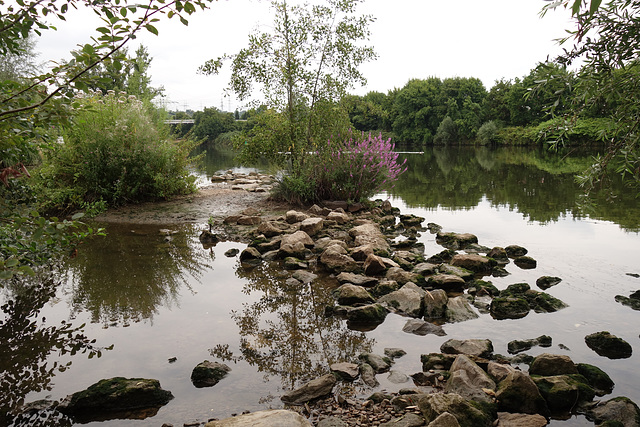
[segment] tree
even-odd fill
[[[20,40],[17,49],[4,55],[0,64],[0,81],[5,80],[17,80],[24,79],[38,72],[39,66],[36,62],[37,54],[35,51],[36,40],[32,37],[28,37]]]
[[[223,133],[230,132],[236,129],[234,115],[233,113],[225,113],[220,111],[214,107],[206,108],[202,111],[199,111],[194,114],[194,126],[192,131],[195,138],[212,142]]]
[[[628,184],[640,191],[640,76],[638,59],[640,52],[640,2],[629,0],[612,0],[603,5],[601,0],[593,0],[589,3],[584,0],[563,0],[549,5],[543,9],[543,14],[559,6],[570,7],[575,27],[561,43],[573,42],[573,46],[555,60],[564,67],[578,62],[581,66],[576,76],[573,101],[564,117],[568,126],[573,125],[581,115],[596,112],[605,113],[611,120],[612,126],[601,131],[606,147],[605,153],[597,157],[589,169],[577,177],[588,192],[598,184],[606,181],[608,173],[612,170],[622,175]],[[563,142],[557,140],[556,145]]]
[[[304,4],[291,6],[286,0],[273,0],[272,5],[275,15],[272,31],[250,35],[248,46],[236,54],[208,61],[200,69],[205,74],[217,73],[224,59],[231,59],[232,77],[229,86],[242,101],[252,97],[256,84],[262,90],[263,102],[270,113],[260,125],[266,127],[265,132],[255,132],[242,137],[242,146],[248,148],[252,157],[266,156],[277,159],[277,153],[290,152],[294,171],[304,163],[304,154],[320,142],[324,142],[332,133],[344,131],[348,124],[346,112],[337,102],[356,84],[365,83],[365,78],[358,69],[361,64],[376,57],[371,47],[358,45],[362,41],[367,40],[369,35],[368,24],[374,20],[370,15],[355,16],[356,7],[364,0],[328,0],[321,4]],[[274,138],[268,138],[274,145],[259,138],[266,134],[271,134]]]

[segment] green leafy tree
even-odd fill
[[[345,131],[348,125],[346,112],[339,102],[349,88],[366,82],[358,66],[376,57],[373,48],[359,45],[369,37],[368,25],[373,20],[371,16],[355,16],[355,10],[362,0],[329,0],[320,4],[304,4],[292,6],[284,0],[272,0],[275,16],[271,31],[249,35],[249,45],[237,54],[209,61],[201,67],[201,71],[208,74],[217,72],[225,58],[231,59],[232,76],[230,87],[241,100],[248,100],[253,94],[257,85],[262,92],[263,100],[268,112],[260,122],[264,130],[253,130],[242,136],[240,143],[250,157],[266,156],[278,160],[277,153],[290,152],[294,173],[304,162],[305,153],[334,134]]]
[[[562,6],[570,8],[575,26],[561,43],[573,42],[573,46],[555,60],[563,67],[577,62],[582,65],[577,74],[573,100],[565,119],[568,126],[575,124],[580,116],[586,113],[605,113],[611,120],[611,126],[601,131],[606,147],[605,153],[597,157],[591,167],[577,177],[588,192],[598,184],[608,180],[608,175],[611,170],[622,175],[626,182],[638,191],[640,187],[640,138],[639,134],[640,118],[640,79],[638,59],[640,52],[640,2],[629,0],[613,0],[604,4],[599,0],[586,1],[582,0],[566,0],[553,3],[542,10],[543,14],[552,8]]]
[[[38,55],[35,51],[36,42],[33,37],[28,37],[20,40],[18,44],[18,48],[5,54],[0,62],[0,81],[7,80],[19,80],[24,79],[36,74],[38,72],[39,66],[36,61]]]
[[[193,136],[198,139],[213,142],[222,134],[236,130],[236,125],[233,113],[227,113],[219,111],[216,107],[211,107],[195,113],[194,118]]]

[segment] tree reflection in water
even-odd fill
[[[338,362],[353,361],[361,352],[370,352],[375,342],[363,333],[347,329],[344,322],[337,318],[324,316],[325,307],[334,303],[331,293],[332,286],[318,279],[310,284],[304,284],[291,278],[291,272],[279,270],[273,266],[262,264],[251,269],[239,265],[235,274],[248,280],[243,290],[246,295],[259,294],[259,300],[245,304],[241,312],[233,311],[232,316],[240,331],[240,356],[234,356],[227,345],[220,345],[210,350],[212,356],[228,361],[244,360],[264,374],[265,382],[272,376],[280,377],[283,390],[295,388],[308,381],[327,373],[331,364]]]
[[[53,278],[60,277],[60,271],[49,271],[28,279],[17,277],[3,284],[2,293],[2,318],[0,322],[0,340],[2,347],[0,354],[0,425],[8,425],[11,418],[8,413],[23,405],[26,394],[52,389],[52,378],[59,372],[66,370],[72,362],[48,362],[47,358],[54,353],[59,356],[81,354],[87,354],[90,358],[101,355],[101,349],[94,346],[95,340],[91,340],[83,334],[84,325],[76,326],[64,321],[57,325],[48,324],[45,318],[39,318],[41,310],[55,295],[59,283]],[[57,425],[63,423],[63,419],[49,420],[42,418],[34,424],[35,420],[28,420],[26,425],[54,425],[46,423],[53,422]]]
[[[203,252],[193,237],[197,232],[189,225],[174,229],[174,233],[156,226],[137,226],[133,230],[131,225],[120,226],[112,225],[107,228],[108,238],[95,240],[86,245],[75,259],[67,263],[70,278],[71,312],[72,317],[80,311],[90,312],[92,323],[102,323],[104,327],[128,324],[145,320],[152,320],[159,307],[179,306],[179,291],[183,286],[190,290],[189,277],[199,280],[203,272],[211,268],[211,252]]]

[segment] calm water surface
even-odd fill
[[[239,267],[237,257],[225,257],[227,249],[245,249],[241,243],[224,242],[205,250],[196,238],[205,224],[170,226],[108,225],[109,237],[87,243],[78,257],[68,263],[56,295],[37,315],[51,325],[70,320],[75,326],[86,322],[84,333],[102,347],[112,346],[99,357],[59,355],[54,345],[45,361],[49,368],[55,361],[72,362],[69,368],[50,376],[51,390],[40,390],[37,385],[24,383],[8,394],[16,402],[26,393],[25,402],[46,398],[57,400],[103,379],[116,376],[155,378],[176,397],[154,416],[143,420],[117,420],[88,424],[104,426],[151,426],[228,416],[232,414],[282,406],[279,398],[284,390],[327,372],[329,363],[355,360],[361,351],[383,352],[386,347],[401,347],[409,354],[398,360],[393,369],[409,374],[421,371],[420,354],[439,352],[440,345],[448,339],[491,338],[496,353],[507,354],[507,342],[546,334],[554,338],[551,349],[532,348],[531,355],[549,352],[569,355],[576,363],[589,363],[604,369],[616,383],[612,396],[626,396],[640,404],[640,313],[615,302],[615,295],[627,296],[640,288],[640,280],[626,273],[640,273],[640,204],[632,195],[618,188],[614,205],[605,203],[608,194],[596,195],[597,205],[581,211],[582,200],[571,175],[588,161],[590,153],[552,154],[540,150],[428,149],[424,155],[407,155],[409,170],[388,194],[381,194],[404,212],[416,214],[442,226],[445,231],[474,233],[482,246],[524,245],[539,263],[535,270],[523,270],[510,263],[508,278],[490,278],[500,290],[513,283],[527,282],[535,289],[535,280],[542,275],[560,276],[564,281],[547,291],[570,306],[550,315],[531,313],[523,319],[498,321],[483,313],[477,320],[444,325],[447,336],[415,336],[401,332],[407,319],[393,314],[373,331],[361,332],[348,329],[343,321],[323,316],[324,306],[332,302],[330,292],[337,284],[329,277],[310,287],[292,289],[286,285],[287,273],[262,266],[249,271]],[[606,330],[626,340],[635,348],[631,358],[614,360],[601,357],[586,347],[584,337],[591,333]],[[196,389],[190,382],[191,369],[202,360],[225,361],[233,371],[215,387]],[[421,233],[427,257],[443,250],[429,232]],[[552,421],[552,425],[574,426],[594,424],[579,416],[566,421]],[[393,384],[379,374],[380,389],[396,391],[411,384]],[[205,176],[231,165],[220,163],[207,168]],[[357,393],[365,397],[374,390],[358,386]],[[175,230],[169,241],[161,228]],[[11,297],[10,291],[4,290],[3,301]]]

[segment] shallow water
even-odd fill
[[[52,389],[28,393],[26,402],[47,397],[56,400],[105,378],[117,376],[155,378],[176,397],[153,417],[142,420],[119,420],[88,424],[106,426],[149,426],[225,417],[235,413],[282,406],[279,397],[284,390],[326,372],[330,363],[354,359],[363,351],[382,353],[385,347],[402,347],[407,353],[392,368],[410,375],[421,370],[420,354],[438,352],[441,344],[450,338],[491,338],[496,353],[507,354],[507,342],[547,334],[554,338],[551,349],[534,347],[528,354],[550,352],[569,355],[575,362],[597,365],[611,376],[616,385],[611,397],[625,395],[640,404],[639,313],[614,301],[616,295],[626,296],[640,288],[640,280],[626,273],[640,273],[639,203],[622,190],[616,205],[599,204],[589,215],[578,210],[579,190],[572,181],[571,169],[587,161],[589,153],[573,155],[560,161],[561,156],[523,150],[435,149],[420,155],[407,155],[409,171],[389,194],[382,194],[404,213],[414,213],[442,226],[444,230],[477,234],[480,244],[490,247],[520,244],[539,262],[535,270],[522,270],[512,263],[506,266],[510,276],[490,279],[500,290],[513,283],[527,282],[535,289],[535,280],[542,275],[560,276],[564,281],[546,291],[570,305],[557,313],[531,314],[522,319],[498,321],[483,313],[477,320],[444,325],[447,336],[416,336],[401,332],[406,319],[392,314],[372,332],[350,331],[342,320],[323,317],[324,306],[332,301],[330,293],[336,282],[328,277],[312,287],[291,290],[281,269],[264,266],[249,270],[239,267],[237,258],[223,255],[228,249],[244,249],[243,243],[222,242],[207,251],[196,239],[204,224],[173,226],[108,225],[109,238],[90,241],[69,264],[56,296],[39,313],[51,326],[70,319],[75,326],[85,322],[84,334],[103,347],[113,345],[113,349],[103,351],[101,357],[58,355],[55,348],[46,361],[72,361],[71,367],[52,376]],[[628,359],[611,360],[597,355],[584,344],[584,336],[604,329],[624,339],[634,347],[634,354]],[[215,387],[196,389],[188,378],[194,366],[206,359],[226,362],[233,371]],[[427,230],[420,236],[428,256],[444,250]],[[567,421],[552,421],[553,425],[573,426],[594,425],[579,416]],[[396,391],[411,384],[394,384],[379,374],[380,389]],[[357,392],[364,397],[374,390],[357,386]],[[168,240],[164,227],[175,231]]]

